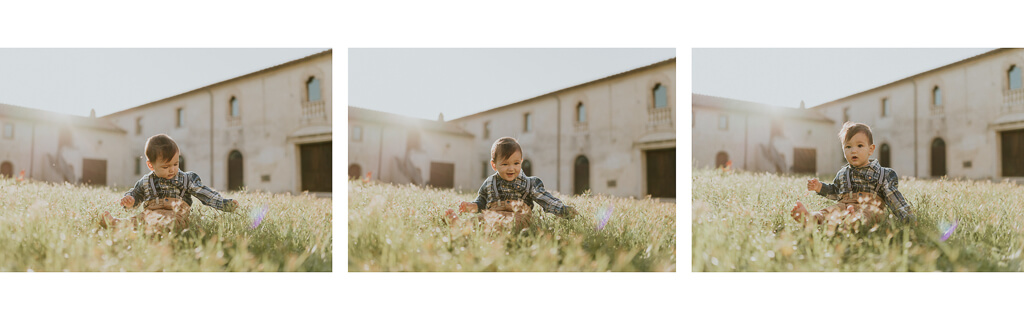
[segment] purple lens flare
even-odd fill
[[[256,208],[250,213],[250,217],[253,221],[251,229],[255,229],[262,221],[266,215],[269,209],[269,204],[265,204],[260,208]]]
[[[957,227],[958,225],[959,219],[957,219],[945,232],[940,239],[940,243],[945,241],[950,237]]]
[[[613,212],[614,208],[613,204],[609,203],[608,205],[602,208],[596,213],[596,217],[598,221],[598,225],[596,226],[596,230],[601,230],[605,227],[609,220]]]

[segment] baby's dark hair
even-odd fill
[[[171,161],[171,159],[179,150],[176,144],[172,138],[165,134],[158,134],[148,138],[146,143],[145,152],[148,161],[155,163],[161,160]]]
[[[496,162],[502,161],[508,158],[518,150],[522,154],[522,150],[517,140],[511,137],[503,137],[493,143],[490,153],[491,157],[491,161]]]
[[[844,123],[842,128],[839,133],[839,137],[841,144],[845,143],[858,133],[864,133],[867,137],[869,144],[873,144],[873,140],[872,133],[870,127],[865,124],[861,123],[854,123],[848,121]]]

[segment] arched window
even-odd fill
[[[321,94],[320,83],[319,79],[314,77],[310,77],[307,81],[306,85],[307,87],[307,101],[312,102],[321,100]]]
[[[185,160],[183,156],[179,154],[179,171],[184,172],[186,172],[187,171],[185,165]]]
[[[0,176],[4,177],[5,178],[9,178],[13,177],[13,172],[14,172],[12,163],[8,161],[6,161],[1,164],[0,165]]]
[[[937,86],[935,86],[933,90],[933,105],[936,106],[941,106],[942,104],[942,100],[941,89]]]
[[[580,123],[586,123],[587,121],[586,114],[586,110],[584,105],[581,101],[576,108],[577,122]]]
[[[527,177],[532,176],[532,166],[530,161],[528,160],[524,160],[522,164],[521,168],[523,172]]]
[[[667,88],[659,83],[654,86],[652,91],[654,100],[654,108],[663,108],[667,106]]]
[[[589,180],[590,182],[589,167],[589,162],[586,156],[581,155],[576,158],[574,165],[574,194],[583,194],[585,191],[590,189]]]
[[[891,167],[891,158],[890,160],[891,155],[890,146],[887,144],[882,144],[880,147],[879,161],[881,166],[886,167]]]
[[[1021,89],[1022,86],[1021,69],[1015,65],[1010,67],[1007,73],[1008,79],[1008,85],[1010,90]]]
[[[720,151],[716,156],[715,161],[715,168],[725,167],[727,164],[729,160],[729,158],[728,154],[724,151]]]
[[[231,97],[230,102],[230,108],[229,113],[230,111],[230,116],[234,118],[240,116],[240,108],[238,99],[235,97]]]
[[[933,142],[931,148],[931,175],[935,177],[939,177],[947,175],[946,164],[946,146],[942,138],[936,138]]]
[[[349,168],[348,173],[349,179],[359,179],[361,175],[361,167],[357,164],[351,164]]]
[[[244,185],[243,156],[238,150],[233,150],[229,153],[228,160],[228,190],[240,190]]]

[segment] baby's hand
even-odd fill
[[[233,200],[225,206],[225,212],[231,212],[235,211],[238,207],[239,205],[237,201],[238,200]]]
[[[822,183],[815,178],[813,178],[808,180],[807,189],[809,191],[811,191],[820,192],[822,185]]]
[[[132,196],[128,195],[129,196],[126,196],[120,200],[121,205],[127,209],[127,208],[131,208],[134,206],[134,202],[135,200]]]
[[[476,203],[468,202],[461,202],[459,208],[459,212],[475,212],[479,209]]]

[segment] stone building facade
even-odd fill
[[[595,194],[643,197],[675,198],[676,100],[676,62],[675,58],[460,118],[450,121],[473,135],[469,171],[478,186],[492,171],[489,165],[491,144],[498,138],[508,135],[519,140],[524,152],[524,171],[543,180],[546,188],[564,194],[578,194],[588,190]]]
[[[1024,66],[1024,49],[997,49],[969,58],[823,104],[814,108],[834,120],[833,130],[837,132],[844,121],[862,122],[872,127],[876,148],[875,157],[903,176],[913,176],[925,178],[946,176],[976,179],[1024,179],[1024,87],[1022,87],[1021,70]],[[828,167],[837,169],[844,164],[837,160]]]
[[[838,130],[833,131],[835,122],[816,110],[772,106],[751,102],[696,94],[692,94],[692,155],[695,167],[723,167],[730,163],[732,168],[752,171],[782,173],[828,173],[838,161],[843,160],[842,153],[837,134]]]
[[[394,183],[423,185],[467,191],[475,191],[481,181],[470,172],[473,156],[470,147],[473,136],[459,127],[442,119],[435,121],[418,119],[349,106],[348,141],[349,158],[348,177],[353,178],[361,178],[370,173],[372,179]]]
[[[27,178],[50,181],[88,182],[119,187],[131,186],[143,175],[149,172],[144,159],[144,144],[151,135],[164,133],[174,138],[181,152],[181,170],[198,172],[205,185],[223,191],[243,188],[273,192],[310,192],[327,194],[331,192],[332,108],[332,50],[323,52],[98,118],[77,117],[24,108],[0,105],[0,121],[13,132],[9,138],[0,139],[0,170],[9,167],[16,173],[25,167]]]

